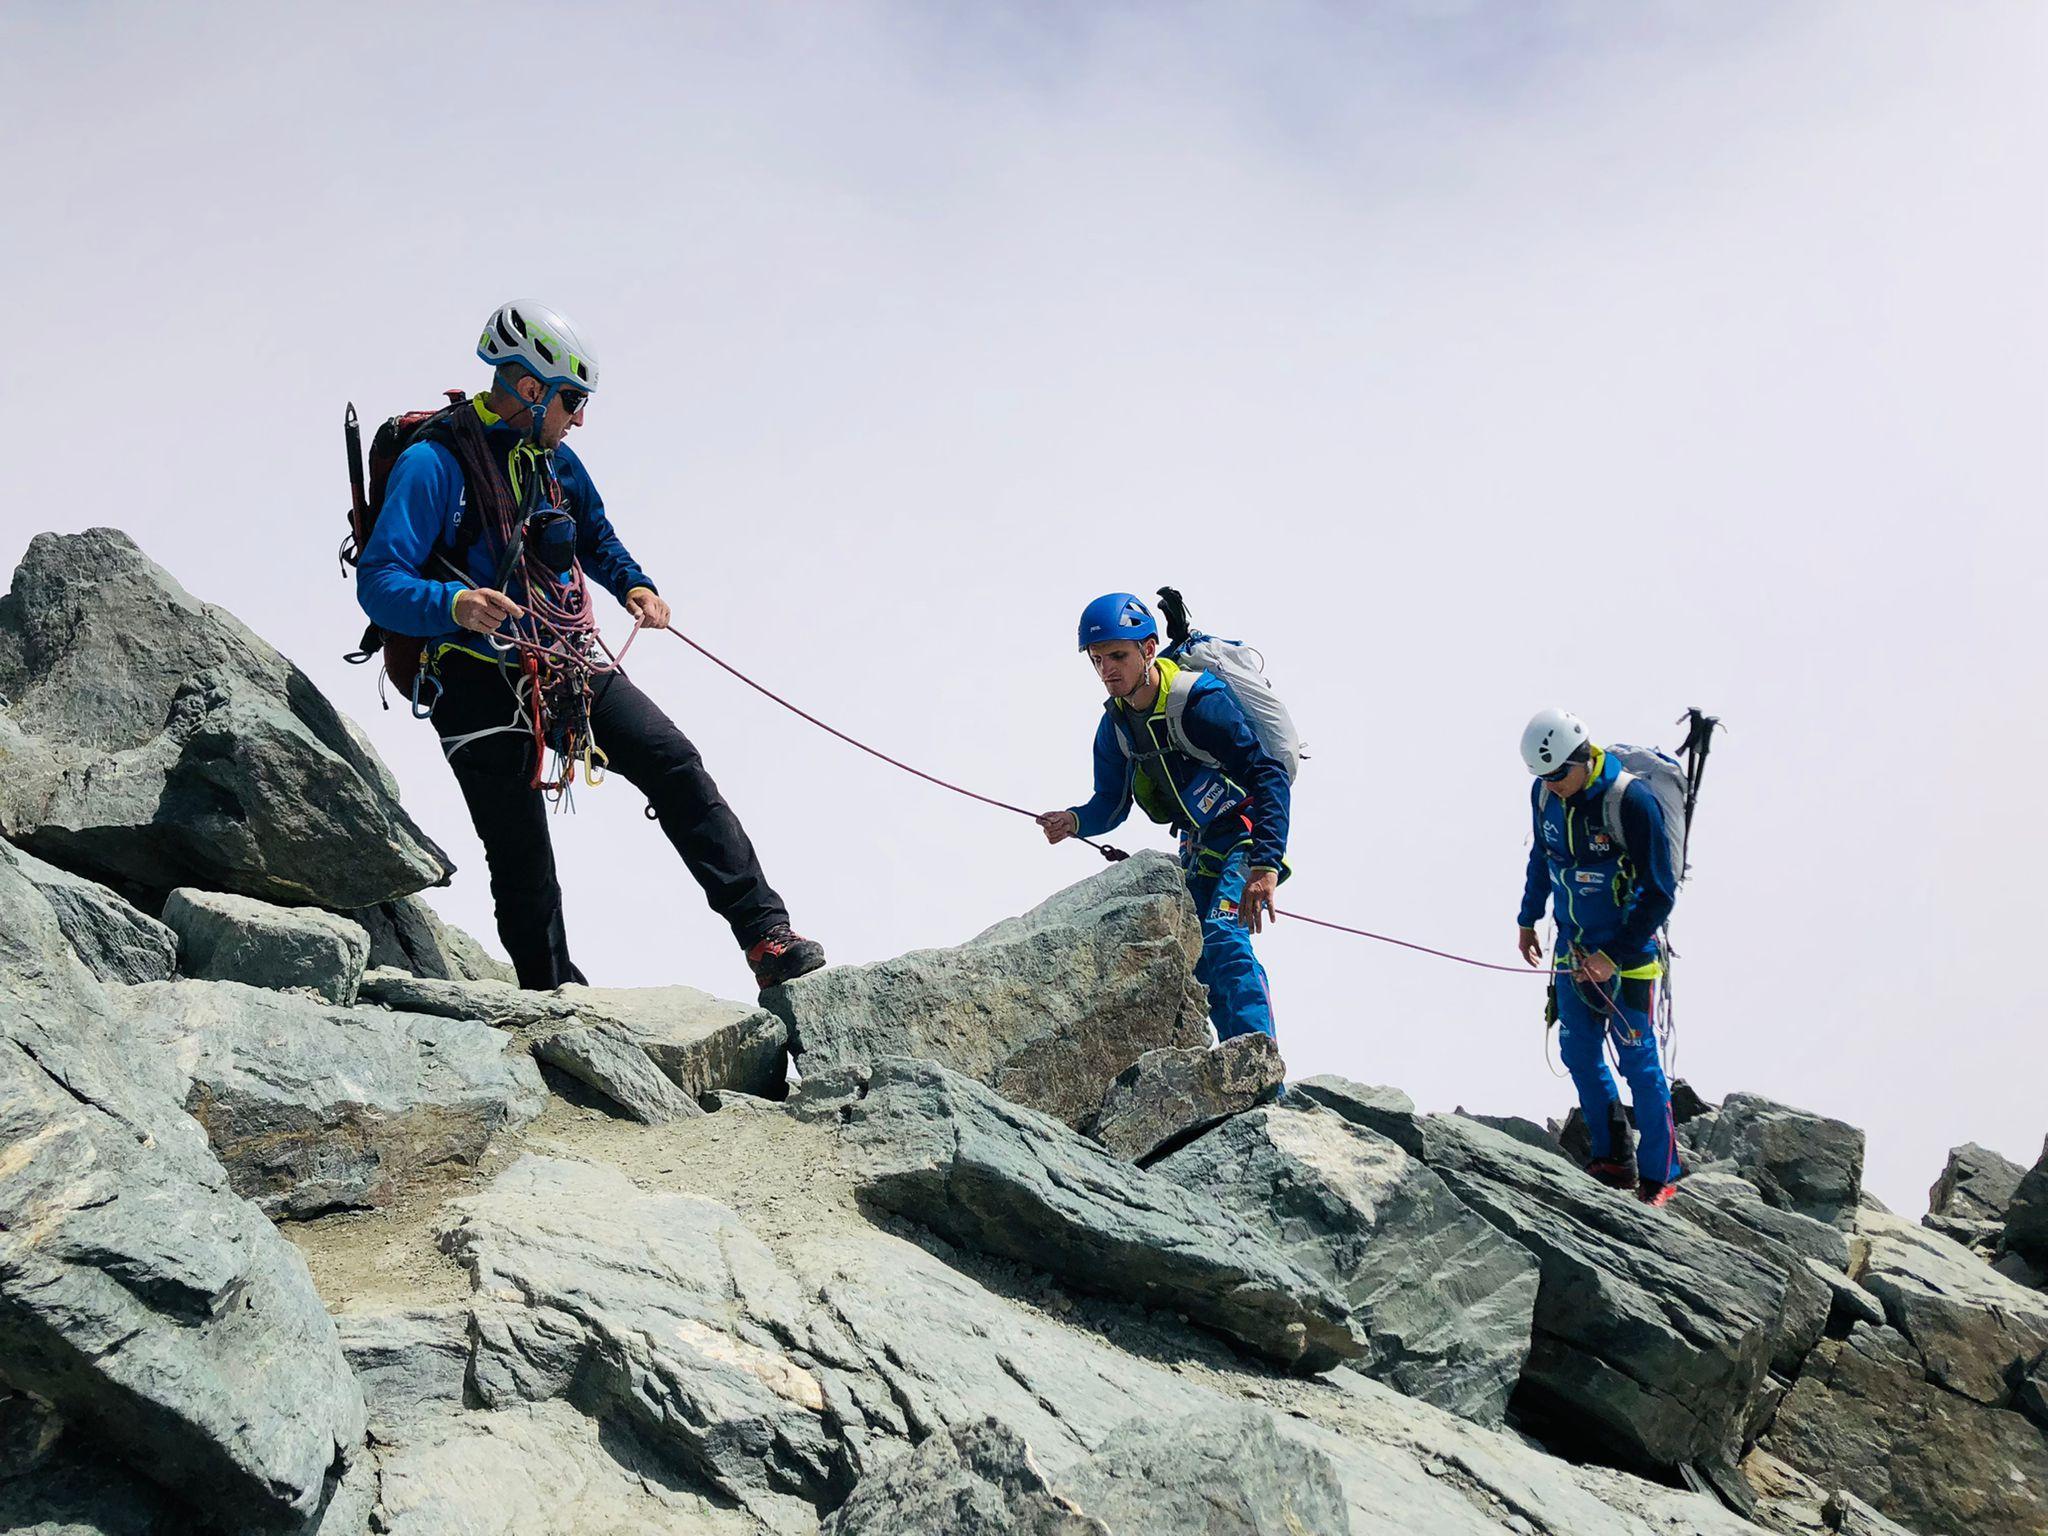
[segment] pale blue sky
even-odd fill
[[[698,638],[852,731],[1003,798],[1053,806],[1082,798],[1097,694],[1070,641],[1079,606],[1101,590],[1181,584],[1209,626],[1263,646],[1317,754],[1299,784],[1290,903],[1317,915],[1508,959],[1527,825],[1516,733],[1534,707],[1568,703],[1604,738],[1664,739],[1693,702],[1727,718],[1678,915],[1680,1070],[1711,1095],[1748,1087],[1868,1126],[1874,1187],[1915,1213],[1948,1145],[1973,1138],[2030,1161],[2043,1135],[2042,818],[2026,803],[2044,744],[2040,515],[2048,479],[2045,17],[2035,4],[1196,6],[38,5],[0,9],[6,164],[0,281],[13,296],[0,561],[40,529],[123,525],[197,593],[235,608],[363,722],[462,871],[441,910],[488,935],[481,858],[430,737],[339,661],[361,621],[331,559],[346,499],[337,429],[346,399],[374,418],[481,380],[468,348],[486,312],[515,294],[560,306],[595,338],[605,385],[577,442],[625,537]],[[848,961],[958,940],[1093,867],[999,814],[925,790],[779,715],[668,640],[636,647],[633,671],[701,744],[805,927]],[[1544,1075],[1536,987],[1297,926],[1264,940],[1291,1067],[1401,1084],[1428,1106],[1561,1114],[1569,1086]],[[555,824],[577,956],[598,980],[745,990],[740,961],[622,782]]]

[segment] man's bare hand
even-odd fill
[[[1078,834],[1078,820],[1071,811],[1062,810],[1041,814],[1035,820],[1042,829],[1049,844],[1056,844]]]
[[[455,621],[464,629],[481,634],[493,633],[505,620],[524,617],[524,610],[501,592],[491,589],[471,589],[460,592],[455,599],[453,609]]]
[[[1605,983],[1614,977],[1616,969],[1614,963],[1603,953],[1594,952],[1581,955],[1576,970],[1577,976],[1584,981],[1597,985]]]
[[[1247,878],[1240,901],[1239,918],[1241,924],[1254,934],[1261,932],[1265,922],[1276,916],[1273,900],[1278,881],[1278,871],[1262,868],[1254,868]]]
[[[1525,926],[1518,929],[1518,949],[1525,962],[1532,967],[1540,965],[1543,954],[1543,946],[1537,931],[1532,927]]]
[[[648,588],[640,587],[632,590],[628,595],[625,606],[638,622],[639,627],[654,629],[665,628],[669,625],[672,615],[670,606],[659,594]]]

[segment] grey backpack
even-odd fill
[[[1648,784],[1662,811],[1670,865],[1676,882],[1684,881],[1687,849],[1686,836],[1690,782],[1685,766],[1663,749],[1616,743],[1606,748],[1608,755],[1618,758],[1622,769],[1601,803],[1605,830],[1616,845],[1626,851],[1628,846],[1621,819],[1622,802],[1629,785],[1639,779]]]
[[[1308,755],[1286,706],[1265,675],[1260,654],[1239,642],[1219,639],[1198,632],[1160,654],[1179,665],[1171,686],[1167,689],[1163,711],[1168,737],[1174,749],[1212,768],[1223,768],[1214,756],[1194,745],[1185,734],[1184,716],[1198,676],[1207,673],[1222,681],[1240,706],[1264,750],[1285,768],[1290,784],[1297,778],[1300,762]],[[1132,755],[1132,745],[1121,730],[1116,736],[1127,758]]]

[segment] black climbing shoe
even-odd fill
[[[1638,1180],[1637,1172],[1633,1164],[1626,1164],[1611,1158],[1593,1160],[1585,1165],[1584,1171],[1598,1181],[1612,1188],[1632,1192],[1636,1191]]]
[[[1675,1192],[1675,1184],[1645,1179],[1639,1182],[1636,1192],[1637,1199],[1643,1204],[1654,1207],[1660,1207],[1668,1203]]]
[[[785,923],[778,925],[745,952],[759,989],[764,990],[820,969],[827,963],[822,945],[798,935]]]

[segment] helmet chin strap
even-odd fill
[[[525,429],[525,434],[529,442],[538,443],[547,410],[564,386],[560,382],[544,382],[544,392],[537,402],[525,402],[529,425]],[[519,399],[516,389],[508,390]],[[526,377],[538,377],[529,373]],[[503,378],[502,372],[496,377]]]

